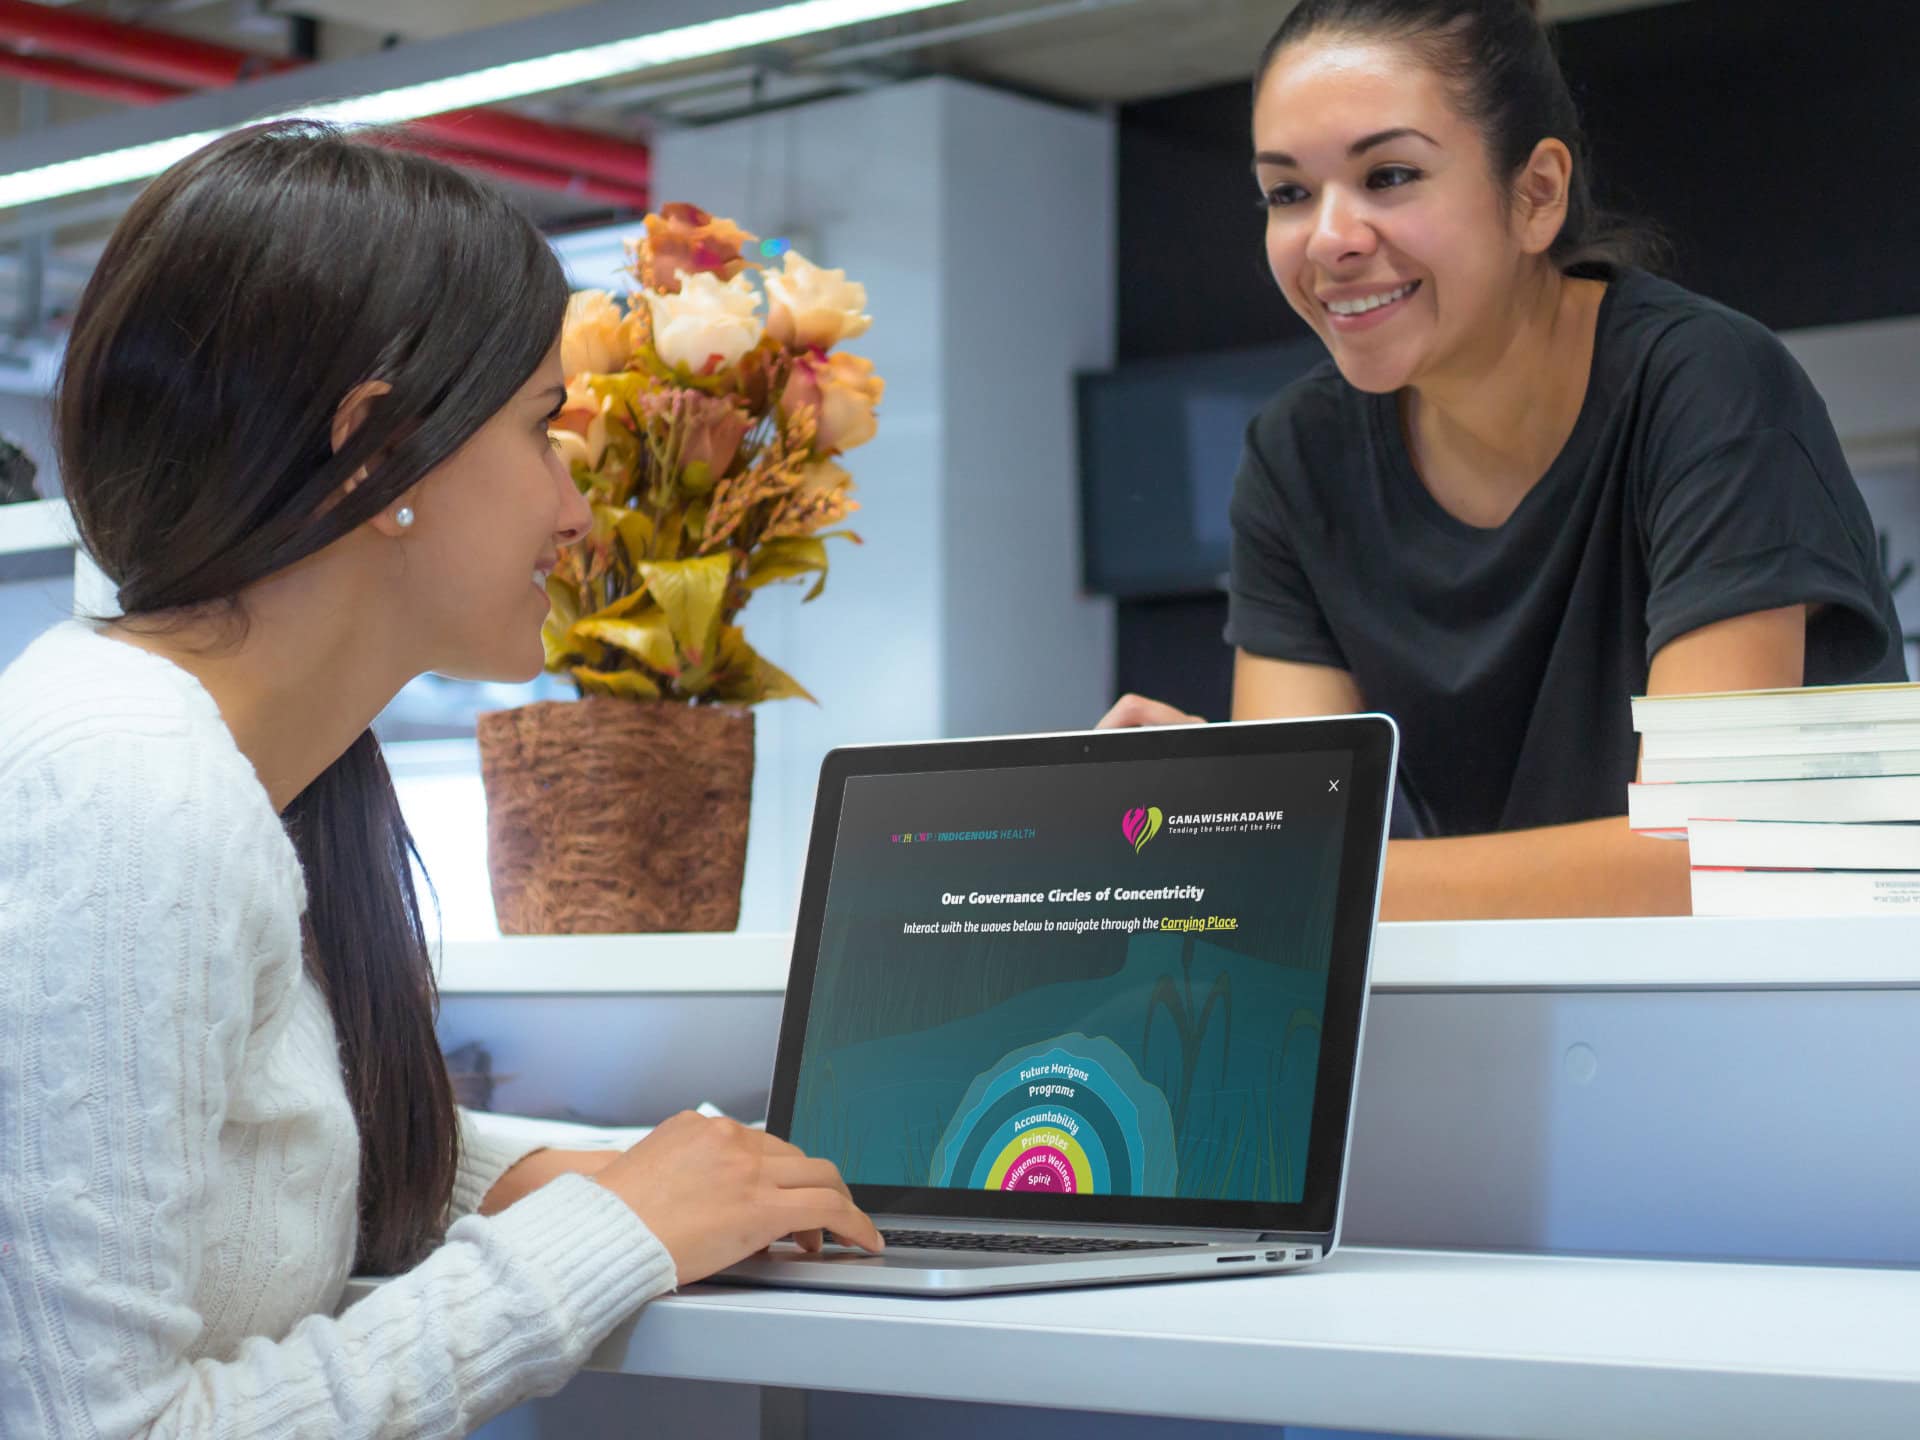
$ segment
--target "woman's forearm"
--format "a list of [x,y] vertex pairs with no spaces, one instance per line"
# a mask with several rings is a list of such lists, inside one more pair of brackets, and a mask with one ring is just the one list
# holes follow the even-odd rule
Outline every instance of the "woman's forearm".
[[478,1212],[484,1216],[495,1214],[564,1173],[594,1174],[612,1162],[621,1152],[613,1149],[591,1150],[566,1150],[543,1148],[527,1155],[507,1170],[487,1193]]
[[1635,835],[1622,817],[1480,836],[1389,842],[1381,909],[1382,920],[1432,920],[1690,914],[1689,859],[1686,843]]

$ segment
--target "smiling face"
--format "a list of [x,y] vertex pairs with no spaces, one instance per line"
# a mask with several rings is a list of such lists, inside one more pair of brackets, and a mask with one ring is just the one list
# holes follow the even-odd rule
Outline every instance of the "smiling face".
[[540,674],[545,659],[539,632],[549,610],[544,581],[562,547],[577,542],[591,525],[591,511],[549,438],[548,426],[565,395],[557,342],[523,386],[450,457],[426,475],[401,502],[413,508],[416,520],[401,537],[408,624],[418,620],[432,670],[459,678],[523,682]]
[[1486,143],[1474,125],[1457,111],[1442,79],[1405,48],[1384,42],[1312,36],[1281,50],[1261,80],[1254,109],[1255,175],[1268,211],[1266,245],[1271,271],[1289,303],[1322,338],[1349,383],[1380,394],[1475,367],[1476,353],[1498,343],[1499,318],[1544,246],[1535,245],[1540,228],[1503,201],[1509,192],[1491,174]]

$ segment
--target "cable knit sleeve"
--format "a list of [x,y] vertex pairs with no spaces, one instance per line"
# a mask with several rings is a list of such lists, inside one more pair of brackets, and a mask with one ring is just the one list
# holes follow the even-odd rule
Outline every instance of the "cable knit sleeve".
[[491,1118],[485,1111],[469,1111],[463,1107],[458,1110],[460,1133],[460,1162],[457,1170],[450,1211],[453,1220],[477,1213],[484,1198],[494,1185],[515,1163],[545,1146],[544,1142],[496,1132],[489,1124]]
[[[617,1321],[674,1284],[672,1258],[617,1196],[581,1176],[563,1176],[496,1217],[459,1219],[426,1261],[335,1318],[346,1261],[296,1295],[298,1323],[249,1324],[289,1293],[231,1147],[241,1118],[280,1103],[251,1070],[266,1026],[283,1025],[298,972],[298,865],[287,877],[283,837],[262,792],[243,805],[252,776],[195,731],[168,735],[164,718],[89,741],[83,722],[55,740],[11,730],[0,753],[0,1269],[0,1435],[29,1437],[456,1437],[521,1400],[559,1388]],[[279,1178],[276,1204],[318,1215],[353,1172],[328,1158]],[[209,1292],[246,1337],[209,1354]],[[214,1218],[239,1214],[240,1238],[209,1244]],[[328,1025],[311,1069],[338,1068]]]

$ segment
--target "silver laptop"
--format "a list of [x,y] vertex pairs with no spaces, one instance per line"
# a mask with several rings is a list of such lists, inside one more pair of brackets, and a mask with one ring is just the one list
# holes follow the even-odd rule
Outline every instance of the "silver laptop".
[[822,766],[767,1128],[837,1165],[889,1243],[880,1256],[834,1245],[814,1256],[783,1243],[714,1277],[728,1283],[940,1295],[1268,1273],[1317,1263],[1338,1244],[1349,1129],[1398,740],[1389,718],[1364,716],[836,749]]

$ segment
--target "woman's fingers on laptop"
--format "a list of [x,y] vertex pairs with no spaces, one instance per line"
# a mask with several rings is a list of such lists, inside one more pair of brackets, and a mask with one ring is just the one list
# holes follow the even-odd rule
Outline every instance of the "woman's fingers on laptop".
[[880,1238],[871,1221],[855,1207],[840,1173],[830,1162],[808,1158],[794,1146],[732,1121],[683,1112],[657,1126],[652,1133],[591,1178],[617,1194],[649,1227],[674,1259],[679,1285],[702,1279],[790,1234],[824,1230],[870,1249],[880,1249]]
[[1204,717],[1190,714],[1171,705],[1135,694],[1128,694],[1121,697],[1099,721],[1096,728],[1106,729],[1205,723]]
[[795,1222],[806,1228],[827,1231],[844,1243],[875,1252],[884,1249],[884,1242],[872,1220],[857,1208],[844,1193],[834,1190],[785,1190],[785,1205],[791,1207],[790,1223],[770,1237],[769,1241],[800,1232]]

